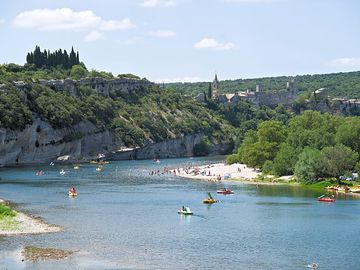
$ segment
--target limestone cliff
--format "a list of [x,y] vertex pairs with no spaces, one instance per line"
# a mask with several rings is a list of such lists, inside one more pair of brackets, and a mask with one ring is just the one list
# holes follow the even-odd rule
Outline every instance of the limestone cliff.
[[[96,126],[89,122],[82,122],[70,128],[55,129],[45,122],[35,117],[32,124],[27,126],[23,131],[14,131],[7,129],[0,128],[0,167],[7,166],[30,164],[40,164],[55,161],[58,157],[66,155],[70,156],[69,162],[84,161],[96,158],[99,153],[105,153],[107,158],[111,160],[145,159],[162,158],[188,157],[193,156],[193,152],[194,146],[202,141],[203,137],[202,133],[182,136],[178,138],[165,140],[166,141],[155,143],[150,143],[141,148],[134,149],[129,151],[116,151],[125,145],[108,130],[98,130]],[[217,144],[212,147],[210,155],[226,154],[231,151],[230,146],[221,144]]]
[[70,161],[90,159],[100,153],[116,149],[121,143],[113,134],[108,131],[104,131],[98,130],[91,122],[82,122],[70,128],[55,129],[45,121],[35,118],[32,125],[28,125],[23,131],[14,131],[2,128],[0,130],[0,166],[8,166],[20,164],[28,164],[47,163],[56,160],[57,156],[70,155]]
[[[111,154],[110,159],[115,160],[140,159],[172,158],[186,157],[190,157],[194,155],[194,147],[202,141],[205,135],[201,133],[196,134],[186,135],[178,138],[165,140],[166,141],[155,143],[149,144],[141,148],[125,151],[118,151]],[[220,143],[220,144],[214,144],[210,150],[210,155],[219,155],[228,154],[232,150],[232,146],[230,145]]]

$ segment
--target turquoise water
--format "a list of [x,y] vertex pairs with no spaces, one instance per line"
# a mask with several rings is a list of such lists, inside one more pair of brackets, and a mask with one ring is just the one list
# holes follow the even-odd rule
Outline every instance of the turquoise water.
[[[320,193],[301,188],[284,186],[259,186],[234,183],[223,184],[180,178],[170,175],[149,176],[149,171],[166,166],[180,166],[189,162],[203,164],[209,159],[169,159],[157,164],[151,161],[127,161],[108,164],[103,172],[96,172],[94,165],[84,163],[78,171],[61,166],[32,167],[4,169],[0,171],[0,197],[17,202],[20,209],[42,217],[48,222],[64,226],[64,231],[59,233],[8,237],[0,237],[0,269],[220,269],[304,269],[308,263],[317,262],[321,269],[359,269],[360,231],[360,201],[350,197],[341,197],[333,204],[317,202],[314,198]],[[19,261],[15,253],[26,245],[77,250],[77,254],[68,260],[33,263]],[[221,201],[211,206],[201,203],[209,190]],[[227,196],[215,195],[217,189],[225,185],[234,190],[236,194]],[[196,215],[186,217],[178,215],[177,210],[183,205],[189,206]],[[67,193],[70,184],[74,184],[80,195],[76,198],[68,198]],[[71,171],[63,177],[58,173],[63,168]],[[35,172],[41,169],[45,171],[45,176],[36,176]]]

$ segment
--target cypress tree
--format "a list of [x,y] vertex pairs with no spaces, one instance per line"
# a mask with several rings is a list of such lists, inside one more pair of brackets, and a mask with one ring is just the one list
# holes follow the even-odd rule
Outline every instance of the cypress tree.
[[211,99],[212,97],[212,88],[211,83],[209,83],[208,92],[208,98]]
[[69,66],[70,68],[74,65],[76,64],[76,55],[72,46],[69,58]]
[[69,67],[69,58],[68,54],[66,50],[64,50],[63,57],[63,67],[66,69],[70,68]]

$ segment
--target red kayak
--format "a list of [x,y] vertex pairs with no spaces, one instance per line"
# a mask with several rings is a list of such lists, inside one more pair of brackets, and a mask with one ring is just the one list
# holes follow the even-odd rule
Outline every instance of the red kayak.
[[223,189],[217,190],[218,195],[219,194],[233,194],[234,193],[231,189],[225,188],[221,188]]
[[318,201],[325,202],[335,202],[335,199],[334,198],[326,197],[322,197],[318,198]]

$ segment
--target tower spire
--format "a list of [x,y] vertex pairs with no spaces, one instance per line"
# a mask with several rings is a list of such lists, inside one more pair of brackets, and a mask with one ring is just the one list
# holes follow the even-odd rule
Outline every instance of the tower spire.
[[212,83],[212,97],[213,99],[217,99],[218,98],[220,94],[219,83],[217,76],[217,73],[215,73],[215,77]]

